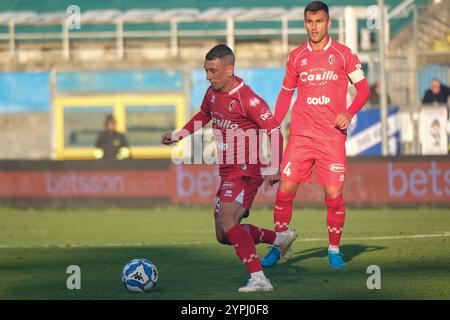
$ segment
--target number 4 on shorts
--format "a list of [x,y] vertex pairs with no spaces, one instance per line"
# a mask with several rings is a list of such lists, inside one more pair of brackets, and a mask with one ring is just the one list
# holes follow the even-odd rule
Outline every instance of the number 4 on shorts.
[[291,170],[290,168],[291,162],[288,162],[285,167],[283,171],[283,175],[284,173],[288,178],[291,174]]

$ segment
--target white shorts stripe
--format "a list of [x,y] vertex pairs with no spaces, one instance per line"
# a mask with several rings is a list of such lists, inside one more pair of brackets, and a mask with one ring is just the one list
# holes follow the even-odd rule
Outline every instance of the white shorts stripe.
[[236,201],[242,205],[243,205],[244,191],[243,189],[240,194],[235,198],[235,202]]

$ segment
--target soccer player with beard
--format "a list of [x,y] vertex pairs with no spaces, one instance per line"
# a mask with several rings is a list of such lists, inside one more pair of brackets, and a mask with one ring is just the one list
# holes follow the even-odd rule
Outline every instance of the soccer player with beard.
[[[293,92],[297,89],[297,98],[292,109],[289,141],[282,158],[280,182],[277,192],[274,208],[275,232],[283,232],[288,229],[291,220],[293,202],[300,183],[311,182],[312,169],[315,164],[317,181],[324,186],[325,202],[327,209],[327,223],[329,243],[328,250],[328,258],[331,268],[344,268],[345,264],[339,248],[345,217],[345,205],[342,191],[347,167],[345,145],[347,128],[352,118],[364,105],[370,94],[369,86],[357,55],[344,45],[331,38],[328,34],[331,22],[327,5],[319,1],[313,1],[306,6],[304,12],[304,22],[309,38],[307,42],[291,51],[287,62],[285,75],[275,108],[275,119],[281,123],[290,107]],[[274,245],[262,260],[262,266],[272,267],[280,260],[287,260],[290,255],[290,248],[280,248]],[[349,80],[356,88],[357,94],[351,105],[347,109],[346,96]]]
[[[221,178],[220,186],[215,199],[215,208],[214,212],[216,236],[219,243],[233,245],[239,258],[246,267],[250,274],[250,278],[246,286],[239,288],[239,292],[272,291],[273,287],[269,280],[265,277],[260,260],[256,252],[255,244],[261,243],[274,244],[282,248],[288,247],[294,239],[295,234],[289,230],[278,233],[249,224],[240,224],[242,218],[247,217],[258,190],[264,180],[271,185],[277,182],[279,178],[279,162],[281,158],[283,140],[280,130],[280,124],[275,119],[265,101],[254,93],[240,78],[234,75],[234,69],[235,57],[231,49],[224,45],[218,45],[210,50],[206,56],[204,66],[206,73],[206,78],[211,85],[206,92],[199,112],[178,132],[165,134],[160,138],[163,144],[169,145],[193,133],[212,121],[219,161],[219,171]],[[265,168],[261,162],[260,155],[260,129],[264,130],[271,138],[272,161],[270,166]]]

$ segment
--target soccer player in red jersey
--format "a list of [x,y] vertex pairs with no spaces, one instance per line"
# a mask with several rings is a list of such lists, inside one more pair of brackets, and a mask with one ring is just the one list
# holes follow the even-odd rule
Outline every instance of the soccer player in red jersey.
[[[206,92],[199,112],[178,132],[165,134],[160,138],[163,144],[169,145],[193,133],[212,121],[219,161],[219,170],[221,181],[215,200],[215,207],[214,211],[216,236],[219,243],[233,245],[238,256],[248,270],[251,276],[246,286],[239,289],[240,292],[273,291],[271,283],[265,276],[254,244],[263,243],[274,244],[285,247],[293,241],[291,232],[282,232],[278,233],[249,224],[240,224],[242,218],[247,216],[259,188],[264,180],[270,185],[276,183],[279,178],[279,163],[281,156],[283,139],[280,130],[280,124],[274,117],[265,101],[254,93],[240,78],[234,75],[234,69],[235,57],[231,49],[224,45],[218,45],[210,50],[206,56],[204,66],[206,73],[206,78],[211,85]],[[269,167],[264,168],[260,158],[260,129],[264,130],[271,138],[272,159]],[[263,169],[273,169],[268,171]]]
[[[311,182],[312,169],[315,164],[317,181],[324,186],[325,200],[327,208],[327,222],[329,243],[328,252],[329,263],[332,268],[344,268],[345,264],[339,249],[340,240],[344,224],[345,207],[342,193],[347,166],[345,145],[347,128],[352,118],[363,106],[370,96],[369,86],[357,55],[344,45],[331,38],[328,34],[331,23],[327,5],[319,1],[313,1],[306,6],[304,12],[304,22],[309,38],[307,42],[291,51],[286,66],[284,81],[276,103],[275,118],[281,123],[290,107],[293,92],[297,88],[297,98],[292,109],[289,141],[282,158],[280,182],[277,192],[274,208],[274,216],[275,232],[282,232],[287,230],[291,220],[293,202],[300,183]],[[262,266],[273,267],[280,258],[285,260],[290,253],[273,246],[262,260]],[[356,88],[357,94],[351,105],[347,109],[346,96],[349,80]]]

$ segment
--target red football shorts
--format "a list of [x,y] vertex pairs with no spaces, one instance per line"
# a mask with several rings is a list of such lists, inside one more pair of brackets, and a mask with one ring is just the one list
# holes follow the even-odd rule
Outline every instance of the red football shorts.
[[215,198],[215,205],[214,216],[216,219],[220,211],[220,203],[225,202],[231,202],[236,201],[242,205],[248,212],[252,205],[254,199],[257,193],[259,188],[263,182],[262,178],[238,176],[226,176],[221,178],[221,182]]
[[300,183],[307,182],[312,182],[312,174],[314,163],[316,168],[316,174],[317,182],[324,185],[334,185],[343,187],[347,165],[346,158],[345,141],[339,141],[320,139],[303,136],[290,136],[286,149],[283,155],[281,167],[281,180]]

